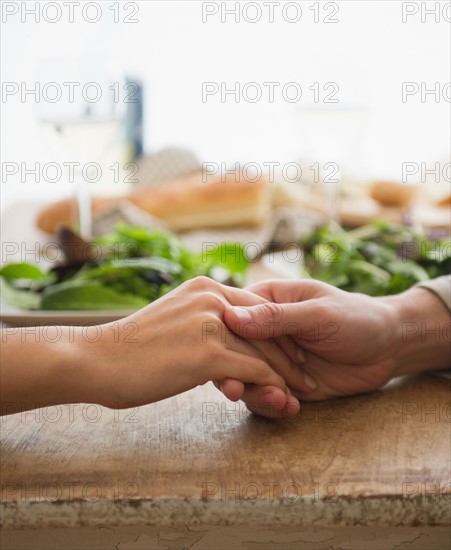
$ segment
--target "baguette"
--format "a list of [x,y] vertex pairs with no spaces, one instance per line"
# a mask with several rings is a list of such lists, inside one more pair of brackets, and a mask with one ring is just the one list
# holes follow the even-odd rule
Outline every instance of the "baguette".
[[[99,213],[118,204],[125,199],[150,214],[164,221],[170,229],[177,231],[206,227],[221,227],[237,225],[261,225],[267,217],[270,207],[269,184],[263,177],[255,182],[235,182],[234,175],[210,177],[207,183],[202,182],[202,172],[197,172],[191,175],[168,182],[161,186],[148,186],[134,190],[129,196],[110,198],[92,198],[92,211],[94,216]],[[71,214],[75,209],[75,199],[71,198],[50,205],[40,212],[37,221],[38,227],[48,233],[53,233],[62,225],[72,225],[75,217]]]
[[416,185],[403,184],[398,182],[380,181],[376,181],[371,185],[370,196],[375,200],[385,206],[393,206],[404,207],[409,205],[413,198],[416,190]]
[[[49,205],[39,212],[36,222],[37,227],[43,231],[50,234],[55,234],[60,227],[72,227],[77,224],[78,216],[77,214],[78,210],[75,198],[68,198]],[[100,212],[113,206],[121,200],[120,198],[91,198],[91,207],[93,216]]]

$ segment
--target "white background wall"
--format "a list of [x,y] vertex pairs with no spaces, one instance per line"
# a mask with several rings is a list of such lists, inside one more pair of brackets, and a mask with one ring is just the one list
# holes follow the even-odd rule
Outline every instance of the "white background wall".
[[[3,82],[32,83],[43,78],[42,68],[49,59],[61,58],[67,61],[63,74],[70,75],[73,59],[89,57],[94,67],[108,67],[112,73],[124,71],[144,79],[146,93],[145,146],[149,152],[166,146],[179,145],[193,149],[202,161],[230,162],[241,161],[298,161],[318,153],[317,143],[313,148],[300,111],[312,102],[309,87],[315,82],[336,82],[339,86],[340,107],[365,107],[364,132],[348,170],[363,179],[381,177],[401,178],[401,163],[408,161],[433,163],[446,160],[450,149],[449,102],[442,97],[437,104],[431,95],[422,103],[419,94],[405,103],[401,102],[402,81],[444,85],[450,81],[450,32],[448,2],[440,2],[439,22],[430,14],[421,22],[421,8],[433,8],[436,2],[409,2],[419,12],[402,21],[402,1],[357,1],[337,2],[339,24],[313,23],[312,1],[297,2],[302,8],[302,18],[296,23],[289,23],[282,18],[283,1],[274,6],[275,21],[270,24],[266,7],[257,23],[237,22],[229,15],[223,24],[220,13],[202,21],[203,2],[194,1],[135,1],[139,10],[134,16],[138,23],[114,23],[110,2],[100,2],[103,15],[98,23],[84,22],[77,9],[74,23],[68,22],[67,10],[59,23],[35,22],[32,15],[21,21],[21,12],[2,21],[1,58]],[[22,103],[18,97],[2,98],[1,144],[2,162],[45,162],[55,157],[38,120],[39,106],[31,98]],[[293,104],[279,98],[273,104],[263,99],[256,103],[228,101],[222,104],[217,95],[202,102],[202,83],[212,81],[244,84],[248,82],[299,82],[305,94],[299,103]],[[20,178],[2,179],[2,206],[22,197],[43,199],[67,194],[70,188],[65,184],[20,183]],[[333,156],[333,148],[324,135],[324,155]],[[132,9],[123,2],[119,6],[121,19]],[[321,18],[329,11],[320,3]],[[254,17],[251,5],[245,14]],[[36,2],[27,2],[29,8]]]

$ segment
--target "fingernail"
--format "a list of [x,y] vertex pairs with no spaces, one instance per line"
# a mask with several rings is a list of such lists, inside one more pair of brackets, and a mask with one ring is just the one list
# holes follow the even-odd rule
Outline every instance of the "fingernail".
[[306,385],[309,389],[313,390],[317,388],[317,384],[315,380],[307,374],[304,374],[304,380]]
[[305,352],[301,349],[300,348],[297,352],[297,358],[300,364],[301,363],[305,363],[306,361],[306,357]]
[[252,317],[248,310],[244,309],[245,308],[233,307],[234,311],[237,317],[239,322],[245,324],[249,323],[253,321]]
[[267,394],[263,394],[260,399],[262,405],[270,405],[274,404],[274,397],[272,393],[265,393]]

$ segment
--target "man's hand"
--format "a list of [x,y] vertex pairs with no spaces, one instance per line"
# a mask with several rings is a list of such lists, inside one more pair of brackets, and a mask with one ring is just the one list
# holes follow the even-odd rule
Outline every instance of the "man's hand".
[[[321,282],[312,280],[297,281],[266,281],[248,289],[266,299],[266,303],[246,308],[228,307],[224,316],[226,324],[237,334],[251,341],[264,339],[277,338],[283,348],[283,340],[297,342],[300,351],[299,360],[305,359],[299,371],[299,380],[312,388],[307,392],[296,384],[289,383],[293,394],[304,400],[322,400],[334,397],[368,392],[381,387],[394,376],[412,371],[446,367],[449,363],[449,342],[438,349],[434,342],[419,342],[418,338],[407,341],[405,331],[406,324],[449,323],[449,312],[434,294],[422,288],[414,288],[398,296],[383,298],[374,298],[359,294],[348,293]],[[270,388],[247,385],[243,397],[244,401],[251,404],[250,409],[255,410],[254,404],[262,404],[259,397],[265,393],[267,402]],[[290,416],[295,411],[267,409],[267,416]],[[431,366],[431,345],[436,356],[436,362]],[[221,386],[226,396],[229,388],[227,382]]]

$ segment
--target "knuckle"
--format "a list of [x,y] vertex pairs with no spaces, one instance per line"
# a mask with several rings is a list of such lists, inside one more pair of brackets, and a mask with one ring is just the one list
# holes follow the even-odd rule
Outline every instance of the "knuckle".
[[318,300],[318,302],[315,306],[316,320],[318,322],[325,320],[328,320],[333,317],[335,312],[334,309],[335,309],[334,305],[329,302],[325,302]]
[[259,306],[259,311],[261,315],[265,322],[273,323],[277,323],[281,321],[283,316],[283,310],[281,305],[276,303],[270,302],[265,302]]
[[214,288],[215,282],[211,279],[205,276],[199,276],[187,282],[187,284],[191,290],[198,291],[205,291]]
[[218,309],[222,310],[224,306],[224,302],[222,298],[216,293],[210,290],[207,291],[203,293],[203,300],[205,301],[205,305],[210,308]]
[[199,319],[203,322],[206,322],[210,324],[215,325],[215,327],[220,328],[222,327],[222,323],[220,319],[219,319],[217,315],[211,312],[203,312],[199,315]]
[[266,380],[269,372],[269,368],[264,361],[263,359],[256,364],[255,371],[255,373],[258,379],[265,380]]
[[259,364],[261,368],[265,368],[267,359],[265,355],[262,351],[261,349],[257,348],[254,347],[253,351],[254,357],[258,360],[258,364]]
[[246,289],[247,290],[251,292],[255,292],[257,293],[260,291],[264,290],[266,287],[266,283],[260,282],[247,286]]

